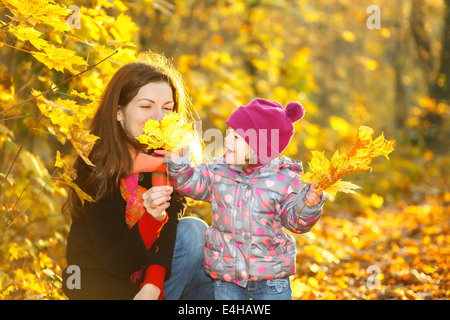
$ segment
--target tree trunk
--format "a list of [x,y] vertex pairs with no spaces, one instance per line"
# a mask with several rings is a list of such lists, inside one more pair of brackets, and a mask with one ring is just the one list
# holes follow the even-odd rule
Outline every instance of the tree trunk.
[[[450,102],[450,90],[449,86],[450,78],[450,0],[445,0],[444,17],[444,22],[442,36],[442,47],[440,55],[437,61],[433,61],[431,57],[430,43],[425,30],[423,7],[423,0],[412,0],[411,24],[413,37],[417,46],[419,62],[424,74],[428,89],[428,96],[436,102],[436,107],[441,103],[447,104],[447,109]],[[425,110],[426,113],[423,118],[425,130],[423,134],[427,147],[433,151],[439,153],[444,153],[446,148],[443,147],[449,134],[445,121],[445,113],[440,111],[438,107],[433,110]],[[435,69],[434,66],[440,66]]]
[[440,68],[435,80],[431,85],[430,92],[430,97],[437,100],[437,102],[443,102],[450,103],[450,0],[445,0],[446,5],[444,23],[441,44],[442,42],[442,46],[440,58]]

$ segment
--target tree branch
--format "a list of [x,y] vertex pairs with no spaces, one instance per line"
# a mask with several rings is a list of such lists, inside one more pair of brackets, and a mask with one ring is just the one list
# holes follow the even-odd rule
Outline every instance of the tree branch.
[[52,87],[46,91],[38,95],[21,102],[10,107],[0,112],[0,116],[1,115],[15,108],[33,100],[48,93],[53,92],[59,87],[69,81],[81,75],[94,68],[103,62],[107,60],[112,56],[118,52],[117,50],[111,54],[107,57],[92,66],[81,72],[68,78],[57,85]]
[[[42,192],[46,187],[50,181],[51,181],[58,170],[60,168],[56,168],[55,170],[44,186],[42,187],[29,206],[18,215],[9,225],[4,228],[0,234],[0,237],[2,237],[5,232],[10,228],[30,209]],[[20,198],[23,194],[27,187],[22,191],[22,192],[14,207],[15,207]]]
[[[14,108],[24,104],[33,100],[50,92],[54,92],[58,87],[71,80],[77,77],[94,68],[98,65],[105,61],[118,52],[117,50],[111,54],[107,57],[94,65],[79,73],[63,81],[57,85],[52,87],[48,90],[42,93],[15,105],[1,112],[0,115]],[[27,136],[25,140],[20,147],[6,174],[4,178],[0,183],[0,187],[6,181],[21,151],[31,135],[31,134],[34,129],[39,123],[43,116],[42,113],[35,125],[29,131]]]

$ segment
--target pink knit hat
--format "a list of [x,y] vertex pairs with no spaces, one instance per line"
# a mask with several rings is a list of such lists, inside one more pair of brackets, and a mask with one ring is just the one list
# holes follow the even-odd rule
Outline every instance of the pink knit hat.
[[278,157],[289,144],[294,134],[295,130],[293,123],[301,119],[304,115],[304,108],[300,103],[295,101],[287,104],[285,110],[281,105],[276,102],[263,99],[255,99],[245,106],[238,107],[225,123],[243,138],[255,152],[258,158],[258,163],[265,164]]

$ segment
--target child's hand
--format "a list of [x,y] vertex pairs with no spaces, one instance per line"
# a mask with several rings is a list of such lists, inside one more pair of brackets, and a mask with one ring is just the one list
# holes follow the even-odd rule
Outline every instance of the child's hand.
[[322,191],[320,191],[316,190],[316,183],[313,183],[308,191],[306,195],[306,206],[309,207],[313,207],[317,205],[320,201],[322,193]]
[[163,150],[157,149],[159,150],[154,150],[154,152],[155,154],[165,156],[172,159],[177,159],[182,157],[186,149],[181,149],[177,152],[167,151],[168,150]]

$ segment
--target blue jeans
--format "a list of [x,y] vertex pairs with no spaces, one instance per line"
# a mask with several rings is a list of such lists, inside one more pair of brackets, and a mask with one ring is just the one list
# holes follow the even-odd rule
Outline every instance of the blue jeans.
[[227,282],[218,280],[214,280],[214,289],[215,299],[220,300],[247,300],[251,299],[256,300],[292,300],[292,292],[289,277],[260,281],[248,281],[246,288],[241,287],[231,282]]
[[164,284],[165,300],[209,300],[214,299],[214,290],[212,280],[205,274],[203,265],[204,263],[204,249],[205,233],[208,225],[203,221],[197,218],[191,217],[181,218],[178,224],[172,264],[172,269],[170,278]]

